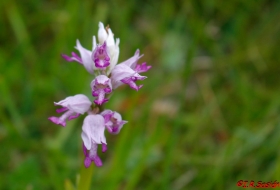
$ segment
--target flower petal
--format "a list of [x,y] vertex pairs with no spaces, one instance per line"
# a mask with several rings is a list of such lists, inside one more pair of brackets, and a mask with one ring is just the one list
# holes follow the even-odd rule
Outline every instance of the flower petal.
[[95,165],[99,167],[102,166],[102,162],[100,158],[97,153],[98,145],[96,143],[92,143],[92,146],[89,152],[89,157],[95,164]]
[[103,153],[107,151],[107,145],[103,143],[102,144],[102,151]]
[[89,157],[85,157],[84,164],[84,165],[86,168],[90,167],[92,161],[91,160]]
[[105,95],[111,93],[112,91],[112,87],[111,80],[105,75],[100,75],[96,77],[91,83],[92,92],[92,96],[94,96],[98,98],[93,102],[99,105],[101,105],[109,100],[106,97],[105,99]]
[[111,58],[110,63],[110,64],[108,68],[109,68],[107,72],[108,76],[110,74],[112,70],[116,65],[118,61],[119,55],[119,46],[120,40],[118,39],[120,38],[116,39],[116,43],[115,46],[111,47],[107,47],[109,48],[110,60]]
[[138,80],[143,80],[148,77],[142,76],[140,75],[125,64],[120,64],[116,66],[115,67],[112,71],[111,77],[113,89],[115,89],[124,83],[129,85],[132,88],[136,90],[138,90],[143,86],[138,86],[134,83]]
[[[103,143],[107,144],[106,141],[106,139],[104,135],[105,126],[104,119],[101,115],[88,115],[84,120],[82,129],[85,134],[89,137],[92,143],[96,143],[99,144]],[[85,142],[85,145],[89,151],[88,147]]]
[[131,88],[137,91],[141,88],[144,86],[142,85],[137,86],[135,82],[138,80],[143,80],[147,78],[147,77],[139,75],[137,72],[136,74],[130,77],[127,77],[121,80],[121,82],[122,82],[129,85]]
[[82,60],[75,52],[72,52],[72,57],[68,56],[69,55],[61,54],[61,55],[66,61],[70,62],[75,61],[83,65]]
[[71,96],[70,96],[61,101],[56,103],[56,102],[53,104],[58,105],[59,105],[69,109],[70,110],[75,112],[76,113],[83,114],[87,111],[88,111],[92,103],[91,102],[86,96],[82,94],[77,94],[79,95]]
[[136,72],[131,69],[131,68],[126,65],[122,64],[118,64],[118,66],[117,64],[113,70],[112,69],[111,77],[112,85],[113,89],[115,89],[124,83],[121,82],[122,78],[123,79],[134,75]]
[[122,128],[125,123],[127,123],[127,121],[122,120],[122,119],[121,115],[117,112],[114,112],[110,110],[104,110],[104,111],[100,113],[104,118],[105,122],[105,126],[109,132],[110,133],[114,134],[118,134]]
[[78,39],[76,42],[76,46],[75,48],[79,51],[81,56],[82,62],[87,71],[91,74],[93,74],[95,69],[96,69],[94,65],[93,60],[92,61],[91,56],[92,52],[88,50],[83,47],[82,46],[79,41]]
[[107,51],[109,51],[106,49],[108,49],[106,45],[106,42],[104,42],[103,45],[98,45],[92,54],[91,57],[95,64],[95,67],[103,70],[104,69],[110,65],[110,58]]
[[86,147],[87,150],[90,150],[91,148],[91,140],[89,134],[85,133],[87,132],[82,132],[81,136],[85,147]]
[[47,119],[58,125],[60,125],[64,127],[66,126],[66,121],[62,121],[57,117],[51,116],[53,117],[50,117]]
[[98,27],[99,25],[98,36],[99,44],[103,44],[106,39],[107,39],[108,35],[106,31],[102,22],[99,22],[99,23]]

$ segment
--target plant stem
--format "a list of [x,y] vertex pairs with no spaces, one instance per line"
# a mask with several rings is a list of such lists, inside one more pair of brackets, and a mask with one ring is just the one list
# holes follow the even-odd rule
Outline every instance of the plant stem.
[[84,164],[82,161],[80,172],[80,174],[78,182],[78,190],[89,190],[90,188],[93,171],[94,165],[93,163],[89,168],[85,168]]

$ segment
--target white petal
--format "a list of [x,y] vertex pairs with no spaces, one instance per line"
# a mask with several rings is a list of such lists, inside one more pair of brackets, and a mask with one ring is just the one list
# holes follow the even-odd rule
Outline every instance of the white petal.
[[70,96],[58,102],[54,102],[55,105],[59,105],[65,107],[67,107],[69,101],[71,101],[71,98],[74,96]]
[[90,150],[91,148],[91,140],[89,136],[86,134],[88,133],[82,132],[81,136],[84,144],[87,150]]
[[83,114],[87,111],[88,111],[92,103],[91,102],[88,98],[88,97],[82,94],[78,94],[78,95],[68,97],[65,99],[57,103],[55,101],[55,105],[59,105],[65,107],[66,107],[70,110],[75,112],[76,113]]
[[106,39],[107,39],[108,35],[106,31],[102,22],[99,22],[99,26],[98,35],[99,44],[103,44]]
[[94,37],[93,35],[93,40],[92,53],[94,51],[97,46],[96,39],[95,35]]
[[111,47],[109,46],[115,46],[115,43],[113,35],[114,37],[114,35],[109,27],[108,32],[109,33],[106,41],[107,46]]
[[104,118],[100,115],[88,115],[84,120],[83,126],[82,128],[83,132],[87,134],[90,138],[93,143],[101,144],[102,143],[107,144],[106,141],[106,139],[104,135],[105,125]]
[[75,47],[80,53],[83,64],[87,71],[92,74],[94,73],[95,66],[91,58],[91,56],[92,52],[88,50],[83,47],[82,46],[79,41],[80,40],[77,40],[76,45],[76,47]]
[[111,62],[109,66],[109,68],[107,74],[109,75],[111,72],[113,68],[114,68],[118,61],[119,55],[119,47],[120,39],[118,39],[120,38],[116,39],[116,44],[114,46],[108,47],[109,49],[110,56]]
[[70,103],[69,104],[68,109],[80,114],[83,114],[88,111],[90,107],[92,104],[92,103],[88,98],[88,97],[82,94],[77,94],[79,95],[76,95],[72,98]]

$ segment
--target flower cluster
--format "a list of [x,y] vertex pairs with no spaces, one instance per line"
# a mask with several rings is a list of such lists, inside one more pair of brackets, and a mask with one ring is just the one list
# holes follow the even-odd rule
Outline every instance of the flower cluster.
[[93,35],[93,44],[92,51],[85,49],[80,43],[78,39],[75,48],[79,51],[80,56],[74,52],[70,56],[62,54],[62,56],[67,62],[75,61],[84,66],[87,71],[94,77],[90,85],[92,94],[94,98],[93,102],[86,96],[82,94],[68,97],[60,102],[54,103],[57,106],[61,106],[61,108],[57,109],[57,113],[64,113],[59,117],[52,116],[48,118],[51,122],[66,127],[66,119],[71,120],[78,117],[82,114],[86,113],[88,114],[83,121],[82,132],[81,136],[83,141],[83,147],[85,158],[84,163],[85,167],[89,167],[93,161],[96,166],[102,166],[102,162],[97,153],[98,145],[99,143],[102,147],[102,152],[107,151],[107,145],[105,135],[105,129],[112,134],[118,134],[127,121],[124,121],[119,113],[111,110],[102,110],[101,106],[105,103],[109,101],[109,96],[115,89],[123,84],[127,84],[134,90],[138,91],[143,85],[137,86],[135,82],[138,80],[143,80],[148,77],[139,74],[149,70],[152,67],[145,64],[147,63],[138,64],[137,62],[142,57],[138,49],[132,57],[121,63],[117,64],[119,55],[119,39],[115,40],[112,32],[109,27],[104,27],[103,23],[99,22],[98,39],[98,44],[96,41],[96,37]]

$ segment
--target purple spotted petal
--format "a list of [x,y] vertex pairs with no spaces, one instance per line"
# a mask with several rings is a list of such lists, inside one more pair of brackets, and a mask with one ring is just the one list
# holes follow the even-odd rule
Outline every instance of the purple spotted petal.
[[112,86],[111,81],[107,76],[103,75],[100,75],[96,77],[91,83],[92,92],[92,96],[97,97],[94,101],[95,104],[101,105],[106,102],[109,100],[105,97],[105,95],[111,93],[112,91]]
[[104,69],[110,65],[110,59],[107,48],[106,43],[105,41],[102,46],[97,46],[96,50],[93,52],[92,56],[92,60],[94,61],[96,68],[103,69]]

